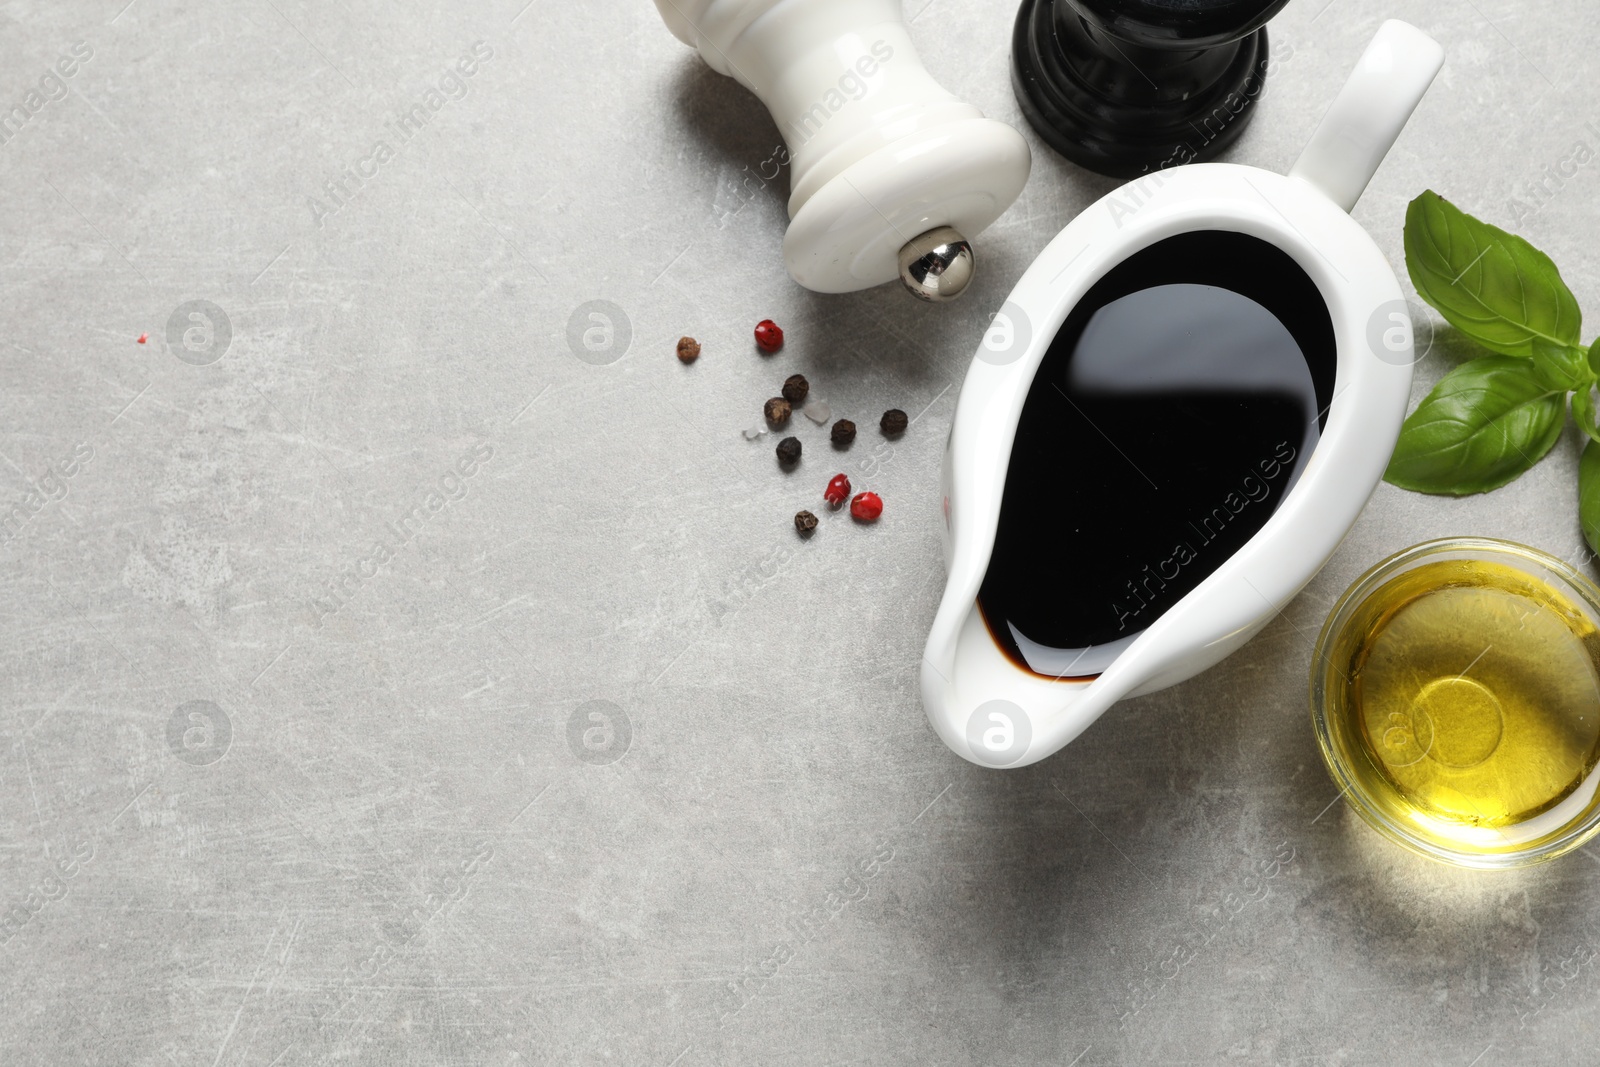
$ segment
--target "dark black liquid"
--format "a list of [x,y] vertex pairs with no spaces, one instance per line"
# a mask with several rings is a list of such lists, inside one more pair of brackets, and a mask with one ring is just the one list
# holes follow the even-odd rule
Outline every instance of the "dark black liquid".
[[994,550],[978,600],[990,631],[1007,655],[1024,668],[1051,677],[1096,676],[1132,640],[1246,543],[1276,510],[1310,457],[1332,396],[1336,349],[1331,319],[1316,285],[1289,255],[1263,240],[1232,232],[1199,231],[1165,239],[1118,264],[1093,286],[1067,318],[1043,358],[1022,411],[1007,477]]

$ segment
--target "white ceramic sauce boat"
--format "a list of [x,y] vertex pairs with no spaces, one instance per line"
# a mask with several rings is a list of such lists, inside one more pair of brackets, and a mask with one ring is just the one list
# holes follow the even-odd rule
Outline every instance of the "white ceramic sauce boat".
[[[1071,742],[1116,700],[1170,686],[1210,667],[1244,644],[1281,610],[1328,560],[1382,478],[1409,400],[1413,351],[1404,296],[1388,260],[1349,213],[1444,61],[1442,48],[1406,22],[1388,21],[1380,29],[1287,177],[1252,167],[1210,163],[1176,167],[1137,179],[1110,193],[1070,222],[1022,276],[982,344],[961,389],[943,467],[947,586],[930,632],[920,674],[924,706],[934,730],[957,754],[980,765],[1015,768],[1035,763]],[[1118,649],[1113,659],[1087,681],[1045,677],[1014,665],[991,635],[976,602],[991,561],[1019,418],[1049,344],[1077,303],[1107,271],[1160,240],[1196,230],[1232,231],[1260,238],[1288,254],[1316,286],[1331,319],[1335,349],[1332,397],[1316,444],[1293,486],[1257,532],[1177,603]]]

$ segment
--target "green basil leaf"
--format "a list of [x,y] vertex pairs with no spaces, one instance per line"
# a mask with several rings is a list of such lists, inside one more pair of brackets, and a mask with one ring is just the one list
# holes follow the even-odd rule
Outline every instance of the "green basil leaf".
[[1600,427],[1596,421],[1596,414],[1591,386],[1585,385],[1573,394],[1572,405],[1574,417],[1580,429],[1593,441],[1600,442]]
[[1579,473],[1579,486],[1580,492],[1579,507],[1580,521],[1585,539],[1592,550],[1600,554],[1600,443],[1592,440],[1586,444],[1580,460]]
[[1591,384],[1595,379],[1590,370],[1587,351],[1580,347],[1554,344],[1542,338],[1534,338],[1532,346],[1532,355],[1536,378],[1553,391],[1573,391]]
[[1597,338],[1590,348],[1588,354],[1588,361],[1590,372],[1596,378],[1600,378],[1600,338]]
[[1530,356],[1536,337],[1560,346],[1577,345],[1582,317],[1576,301],[1550,258],[1523,239],[1472,217],[1430,190],[1413,200],[1407,209],[1404,240],[1408,271],[1418,293],[1458,330],[1493,352],[1511,356]]
[[1404,423],[1384,479],[1405,489],[1436,494],[1462,495],[1493,490],[1515,479],[1547,454],[1560,436],[1566,413],[1566,393],[1551,390],[1539,381],[1531,361],[1512,357],[1490,356],[1464,363],[1447,374]]

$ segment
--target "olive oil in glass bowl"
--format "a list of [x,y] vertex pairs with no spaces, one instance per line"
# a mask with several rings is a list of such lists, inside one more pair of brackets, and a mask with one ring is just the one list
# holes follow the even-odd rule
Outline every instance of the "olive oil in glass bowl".
[[1529,547],[1491,539],[1455,538],[1416,545],[1380,563],[1355,582],[1336,605],[1318,638],[1311,676],[1312,721],[1331,775],[1358,813],[1384,836],[1431,858],[1468,867],[1505,869],[1550,859],[1585,843],[1600,830],[1600,589],[1566,563]]

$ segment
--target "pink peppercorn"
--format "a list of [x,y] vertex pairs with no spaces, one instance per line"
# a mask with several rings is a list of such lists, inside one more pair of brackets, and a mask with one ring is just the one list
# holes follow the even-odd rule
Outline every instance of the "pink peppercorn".
[[782,347],[784,339],[783,331],[770,318],[757,323],[754,332],[755,341],[762,351],[769,353],[775,352]]
[[852,500],[850,509],[852,517],[858,520],[866,522],[875,521],[881,514],[883,510],[883,504],[881,498],[875,493],[868,491],[856,495]]

